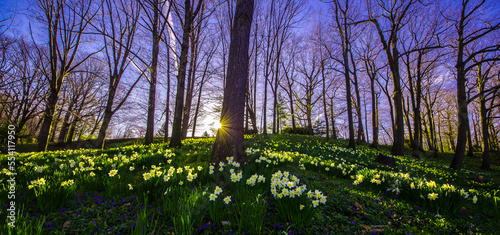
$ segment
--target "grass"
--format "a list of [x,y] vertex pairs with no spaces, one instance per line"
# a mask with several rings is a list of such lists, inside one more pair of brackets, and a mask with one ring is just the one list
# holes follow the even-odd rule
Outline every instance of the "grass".
[[[252,234],[325,234],[380,233],[391,234],[426,233],[449,234],[475,233],[494,234],[500,229],[499,182],[499,166],[494,164],[492,172],[479,169],[480,155],[466,158],[463,171],[448,170],[452,155],[447,153],[435,158],[413,159],[407,156],[395,158],[399,168],[384,167],[372,162],[380,151],[388,155],[389,147],[382,145],[378,151],[365,145],[359,146],[356,151],[346,149],[347,143],[341,140],[326,140],[320,137],[289,135],[255,135],[246,137],[246,147],[250,163],[241,167],[229,159],[222,169],[215,169],[209,161],[214,139],[185,139],[181,149],[168,149],[167,144],[158,143],[150,146],[139,145],[138,142],[121,143],[104,150],[87,149],[54,151],[43,153],[21,153],[16,155],[16,225],[18,234]],[[0,176],[0,206],[5,207],[0,213],[1,221],[7,221],[9,171],[5,168]],[[0,233],[7,234],[15,232],[5,224],[0,226]],[[7,168],[7,155],[1,155],[0,164]],[[472,181],[482,175],[484,183]],[[500,162],[499,156],[493,156],[492,163]],[[294,190],[294,198],[289,192]]]

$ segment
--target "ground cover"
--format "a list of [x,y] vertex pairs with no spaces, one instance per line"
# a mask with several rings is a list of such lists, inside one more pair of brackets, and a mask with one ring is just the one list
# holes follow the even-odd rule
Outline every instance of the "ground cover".
[[[120,144],[113,148],[102,150],[89,149],[56,151],[41,153],[21,153],[16,156],[16,230],[9,230],[8,224],[1,224],[0,233],[40,234],[295,234],[384,233],[388,234],[457,233],[478,233],[493,234],[500,229],[498,165],[492,173],[478,170],[478,157],[466,159],[466,170],[458,172],[447,170],[448,156],[444,154],[438,158],[412,159],[408,157],[397,157],[398,168],[382,166],[372,162],[380,151],[387,153],[386,149],[376,150],[361,145],[356,151],[346,149],[345,141],[326,141],[320,137],[289,135],[255,135],[246,137],[247,152],[250,162],[242,166],[229,159],[220,167],[209,163],[213,138],[184,140],[182,149],[168,149],[166,144],[159,143],[149,146],[134,144]],[[7,222],[9,174],[7,156],[3,155],[0,159],[3,168],[0,177],[0,204],[2,208],[0,219]],[[483,182],[474,181],[480,176]]]

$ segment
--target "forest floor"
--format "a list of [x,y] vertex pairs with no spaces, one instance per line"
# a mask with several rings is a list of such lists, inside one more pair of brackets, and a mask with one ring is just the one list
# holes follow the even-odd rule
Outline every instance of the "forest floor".
[[[480,152],[465,159],[462,171],[448,169],[453,153],[441,153],[436,157],[411,158],[409,149],[406,156],[395,156],[397,167],[384,166],[373,162],[380,152],[389,155],[390,146],[381,146],[377,150],[361,144],[356,150],[346,149],[348,142],[341,140],[326,140],[320,137],[292,135],[246,135],[247,154],[250,162],[242,167],[230,160],[221,168],[216,168],[209,163],[214,138],[185,139],[180,149],[169,149],[166,143],[158,143],[148,146],[141,145],[141,139],[112,142],[103,150],[94,149],[62,150],[34,153],[20,153],[16,155],[15,223],[18,234],[271,234],[378,234],[469,234],[473,233],[494,234],[500,229],[500,155],[492,155],[493,171],[480,170],[481,158]],[[1,235],[15,232],[8,227],[10,209],[8,155],[0,155],[1,170],[0,181],[0,220],[8,222],[0,228]]]

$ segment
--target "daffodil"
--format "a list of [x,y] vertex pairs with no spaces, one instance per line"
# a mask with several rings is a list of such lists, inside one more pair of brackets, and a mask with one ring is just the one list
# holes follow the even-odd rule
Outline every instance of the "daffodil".
[[304,205],[300,205],[299,208],[301,210],[303,210],[305,206]]
[[111,177],[114,177],[117,173],[117,171],[118,170],[114,169],[112,170],[107,174]]
[[431,200],[436,200],[438,198],[438,194],[436,193],[429,193],[428,195],[428,199]]
[[319,201],[320,203],[325,204],[326,203],[326,199],[327,197],[326,196],[322,196]]
[[210,194],[209,197],[210,201],[216,201],[214,200],[218,197],[217,196],[216,194]]
[[218,186],[217,185],[214,191],[214,194],[219,195],[222,191],[222,189]]
[[225,204],[229,204],[230,201],[231,203],[231,198],[232,197],[228,196],[223,199]]
[[131,184],[128,184],[129,190],[133,190],[133,188]]

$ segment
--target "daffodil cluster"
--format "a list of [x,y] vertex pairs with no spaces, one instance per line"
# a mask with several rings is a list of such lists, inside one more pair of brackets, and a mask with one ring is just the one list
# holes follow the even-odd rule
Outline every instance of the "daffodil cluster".
[[314,208],[318,206],[320,204],[318,203],[324,204],[326,203],[326,199],[327,197],[322,194],[323,193],[318,190],[316,190],[313,192],[309,190],[307,193],[307,197],[312,200],[312,204]]
[[215,201],[219,194],[222,193],[222,189],[218,186],[217,185],[215,189],[213,194],[212,192],[209,196],[209,200],[211,201]]
[[111,177],[113,177],[117,174],[118,170],[114,169],[112,170],[107,174]]
[[70,179],[70,180],[65,181],[61,183],[61,186],[64,187],[68,187],[73,185],[74,183],[74,181]]
[[156,165],[152,165],[151,168],[152,168],[149,172],[143,173],[143,177],[145,181],[146,181],[152,178],[156,177],[160,177],[163,173],[160,168],[159,169]]
[[255,174],[253,175],[249,178],[247,179],[246,184],[252,186],[253,186],[257,183],[264,183],[265,181],[265,177],[262,175]]
[[[238,182],[240,181],[242,177],[242,173],[241,171],[237,173],[234,172],[234,171],[232,172],[231,173],[231,177],[230,175],[231,181],[232,182]],[[234,169],[230,169],[232,170]]]
[[306,185],[299,186],[300,179],[286,171],[282,172],[278,171],[272,175],[271,180],[271,192],[274,198],[280,199],[284,197],[294,198],[302,195],[306,190]]
[[32,181],[30,181],[30,185],[27,187],[30,189],[34,187],[41,186],[46,184],[46,182],[44,178],[39,178],[39,179]]

